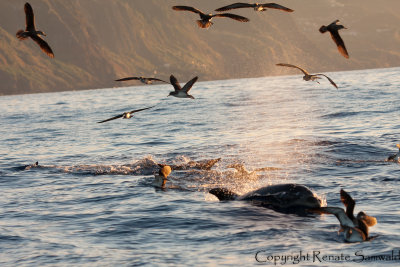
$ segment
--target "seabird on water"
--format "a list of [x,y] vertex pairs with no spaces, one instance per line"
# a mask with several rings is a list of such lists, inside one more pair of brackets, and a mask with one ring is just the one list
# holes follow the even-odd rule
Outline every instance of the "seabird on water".
[[303,80],[307,81],[312,80],[310,81],[315,81],[319,83],[317,79],[321,79],[320,78],[319,76],[323,76],[327,78],[332,85],[337,89],[338,89],[337,85],[329,77],[324,74],[319,73],[317,74],[310,74],[309,72],[302,68],[291,64],[282,63],[278,63],[277,66],[282,66],[287,67],[296,68],[303,72],[304,73]]
[[346,212],[343,208],[335,207],[323,207],[312,209],[310,211],[319,213],[332,214],[336,216],[340,223],[341,227],[341,231],[343,231],[347,242],[359,242],[371,240],[371,237],[369,237],[369,231],[368,227],[374,226],[377,222],[376,218],[368,215],[362,211],[357,214],[356,218],[353,213],[354,212],[355,202],[351,196],[346,192],[342,189],[340,192],[341,200],[346,208]]
[[153,108],[155,106],[151,106],[151,107],[144,108],[130,111],[131,112],[125,112],[116,116],[113,117],[102,121],[97,122],[100,123],[102,123],[110,121],[116,119],[121,118],[125,119],[129,119],[133,116],[132,114],[137,112]]
[[34,15],[33,10],[30,4],[25,2],[24,9],[26,17],[26,27],[25,31],[23,30],[18,30],[16,34],[17,38],[21,40],[27,39],[29,37],[39,45],[43,52],[47,54],[50,58],[54,58],[54,54],[52,50],[45,40],[43,40],[39,35],[47,36],[46,35],[43,31],[37,31],[35,27]]
[[197,20],[197,23],[200,28],[206,28],[210,27],[213,23],[211,22],[212,18],[217,17],[224,17],[233,19],[242,22],[248,22],[249,20],[248,18],[234,14],[229,13],[211,14],[206,14],[201,11],[200,10],[193,7],[187,6],[173,6],[172,9],[178,11],[189,11],[200,15],[201,20]]
[[276,9],[288,12],[293,12],[294,10],[288,8],[278,4],[274,3],[268,3],[262,4],[256,3],[252,4],[246,3],[235,3],[230,5],[228,5],[217,9],[214,11],[219,11],[219,12],[223,11],[227,11],[232,9],[245,8],[254,8],[255,11],[265,11],[268,9],[266,8]]
[[115,80],[116,81],[123,81],[134,80],[138,80],[145,84],[152,84],[154,80],[155,81],[159,81],[164,83],[168,83],[169,82],[160,79],[154,78],[146,78],[142,76],[138,77],[128,77]]
[[343,40],[339,34],[338,30],[339,31],[341,29],[348,29],[342,25],[339,25],[339,20],[336,20],[327,26],[324,25],[320,27],[319,31],[322,33],[324,33],[329,30],[331,37],[337,46],[337,47],[339,51],[345,58],[349,58],[349,56]]
[[155,175],[155,180],[154,178],[153,185],[156,187],[161,188],[165,188],[166,182],[169,180],[167,179],[172,170],[171,166],[159,164],[160,168],[159,173]]
[[[375,217],[369,216],[367,215],[363,212],[362,211],[358,213],[357,217],[354,216],[354,210],[356,202],[355,201],[345,190],[341,189],[340,192],[341,201],[344,205],[346,208],[346,214],[353,222],[357,227],[361,227],[360,222],[360,218],[362,218],[362,220],[366,222],[367,226],[371,226],[376,225],[377,221]],[[367,237],[368,235],[368,229],[366,229]]]
[[183,88],[180,85],[177,79],[172,75],[170,77],[170,82],[173,86],[175,90],[176,91],[171,91],[168,96],[172,95],[172,96],[180,98],[190,98],[194,99],[194,97],[193,96],[188,94],[189,91],[197,80],[198,78],[197,76],[193,78],[188,82],[185,84]]

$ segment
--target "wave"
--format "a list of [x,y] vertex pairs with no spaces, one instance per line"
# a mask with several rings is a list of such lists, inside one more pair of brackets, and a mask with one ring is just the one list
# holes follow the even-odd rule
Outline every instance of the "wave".
[[[130,163],[124,164],[81,164],[69,166],[57,165],[43,165],[37,162],[33,164],[13,167],[11,171],[45,171],[65,173],[78,176],[117,175],[150,176],[157,174],[161,166],[168,164],[173,170],[171,174],[168,178],[167,188],[195,191],[203,191],[208,192],[209,189],[216,187],[226,187],[239,193],[243,193],[265,185],[265,172],[271,173],[278,174],[281,168],[267,166],[248,170],[244,164],[238,163],[232,163],[232,159],[222,163],[221,158],[194,160],[186,156],[180,155],[167,162],[157,162],[151,155]],[[149,179],[142,179],[142,185],[149,185]]]
[[25,240],[23,237],[15,235],[4,235],[0,234],[0,243],[3,242],[7,243],[11,241],[14,242],[21,242]]
[[360,114],[360,112],[334,112],[336,113],[332,113],[320,116],[322,118],[342,118],[351,116],[355,116]]

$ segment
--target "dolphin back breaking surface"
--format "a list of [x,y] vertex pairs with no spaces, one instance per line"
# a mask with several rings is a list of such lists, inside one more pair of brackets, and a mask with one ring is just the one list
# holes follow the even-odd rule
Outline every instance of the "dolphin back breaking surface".
[[220,200],[233,200],[250,201],[254,204],[281,211],[294,212],[306,212],[310,208],[316,208],[321,207],[322,200],[306,186],[297,184],[277,184],[279,185],[274,185],[263,187],[240,196],[227,189],[219,188],[215,188],[209,191],[210,193],[214,195]]

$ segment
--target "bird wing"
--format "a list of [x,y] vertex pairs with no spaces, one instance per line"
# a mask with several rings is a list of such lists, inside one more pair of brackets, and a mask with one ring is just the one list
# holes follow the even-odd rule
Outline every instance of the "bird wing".
[[188,11],[199,14],[203,14],[204,16],[204,13],[198,9],[194,8],[195,7],[185,6],[173,6],[172,9],[178,11]]
[[318,74],[314,74],[316,75],[320,75],[326,77],[335,88],[338,89],[338,87],[334,81],[324,74],[320,73]]
[[188,93],[196,81],[197,81],[198,77],[197,75],[196,77],[195,77],[188,82],[186,83],[182,89],[183,90],[187,93]]
[[275,65],[280,66],[282,66],[296,68],[303,72],[305,75],[309,75],[309,73],[304,69],[294,65],[285,63],[279,63]]
[[309,211],[323,213],[328,214],[332,214],[336,216],[340,223],[342,227],[355,227],[355,225],[353,221],[347,216],[343,208],[335,207],[322,207],[318,208],[314,208]]
[[351,219],[354,219],[354,212],[355,202],[353,198],[345,191],[342,188],[340,191],[340,197],[341,201],[344,205],[346,208],[346,212],[347,216]]
[[220,14],[216,14],[211,16],[214,17],[225,17],[229,18],[242,22],[247,22],[250,20],[247,18],[239,15],[228,13],[224,13]]
[[132,113],[130,114],[134,113],[145,110],[153,108],[155,106],[150,106],[152,107],[148,107],[140,109],[130,111],[129,113]]
[[177,79],[172,75],[170,77],[170,82],[173,86],[175,90],[175,92],[177,92],[181,90],[182,89]]
[[288,8],[278,4],[274,3],[265,3],[267,4],[262,4],[263,7],[274,9],[277,9],[288,12],[293,12],[294,10]]
[[35,31],[34,15],[33,10],[30,4],[29,3],[25,3],[24,8],[25,13],[26,17],[26,31]]
[[256,4],[240,3],[235,3],[230,5],[228,5],[217,9],[214,11],[227,11],[232,9],[243,8],[254,7],[255,5]]
[[127,78],[123,78],[115,80],[116,81],[122,81],[135,80],[139,80],[139,77],[125,77]]
[[124,113],[119,115],[118,115],[108,119],[101,121],[97,122],[99,123],[102,123],[110,121],[116,119],[123,117]]
[[336,44],[340,53],[346,58],[349,58],[349,56],[343,40],[339,34],[340,33],[336,30],[337,31],[330,31],[331,37]]
[[345,190],[341,189],[340,192],[341,201],[345,206],[347,208],[352,206],[354,210],[355,202],[354,200]]
[[39,45],[43,52],[47,54],[50,58],[54,58],[54,54],[52,50],[46,41],[45,41],[40,37],[37,35],[32,35],[31,38]]
[[161,81],[159,82],[169,83],[169,82],[156,78],[148,78],[148,80],[155,81]]

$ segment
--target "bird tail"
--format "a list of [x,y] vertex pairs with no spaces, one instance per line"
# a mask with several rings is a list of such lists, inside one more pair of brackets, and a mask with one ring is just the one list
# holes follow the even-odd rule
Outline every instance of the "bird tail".
[[213,26],[213,22],[209,21],[205,22],[202,20],[197,20],[197,23],[200,28],[207,28],[211,26],[212,24]]
[[16,37],[21,40],[27,39],[28,37],[22,34],[25,32],[22,30],[18,30],[16,34]]
[[323,25],[324,26],[321,26],[319,30],[321,34],[322,33],[325,33],[327,30],[327,26]]

